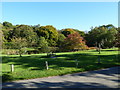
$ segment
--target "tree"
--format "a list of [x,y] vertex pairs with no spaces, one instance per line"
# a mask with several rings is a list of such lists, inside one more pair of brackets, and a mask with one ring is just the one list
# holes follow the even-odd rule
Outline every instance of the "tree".
[[104,41],[103,45],[105,45],[102,47],[106,48],[108,48],[106,47],[110,48],[114,46],[115,46],[115,35],[119,32],[114,28],[110,28],[105,35],[105,39],[103,39],[103,43]]
[[34,46],[37,42],[37,37],[38,39],[37,35],[33,30],[33,28],[27,25],[17,25],[13,30],[13,34],[12,32],[13,36],[12,34],[13,37],[11,38],[17,37],[18,38],[22,37],[20,38],[26,38],[27,42],[29,43],[28,46],[29,47],[30,47]]
[[[2,41],[3,43],[2,39],[3,33],[1,29],[1,26],[0,29],[0,51],[2,49]],[[0,53],[1,53],[2,52],[0,52]]]
[[92,30],[87,33],[89,34],[86,34],[85,38],[87,42],[87,45],[91,47],[96,47],[94,46],[98,47],[99,45],[103,48],[111,48],[113,45],[114,47],[115,35],[117,32],[116,28],[114,26],[110,25],[103,25],[101,26],[90,29]]
[[58,35],[58,39],[57,46],[60,47],[61,47],[66,37],[65,38],[64,34],[59,33]]
[[79,29],[74,29],[74,31],[78,32],[83,38],[85,36],[85,32],[83,31],[77,30]]
[[[3,25],[1,25],[2,28],[1,29],[3,33],[4,37],[7,41],[10,41],[12,36],[11,32],[12,32],[14,26],[12,26],[12,24],[8,22],[3,22]],[[9,24],[10,24],[10,25],[9,26]]]
[[72,50],[79,49],[83,49],[88,46],[85,45],[85,42],[83,38],[84,37],[81,37],[79,33],[75,32],[77,33],[69,34],[68,37],[67,36],[63,44],[62,48],[65,50],[71,51]]
[[27,40],[24,38],[20,38],[22,37],[16,38],[16,37],[11,40],[12,46],[11,47],[15,49],[18,49],[19,50],[19,54],[21,58],[23,52],[22,49],[23,48],[27,46]]
[[68,28],[64,29],[62,29],[61,33],[64,34],[65,38],[66,37],[70,34],[71,34],[75,33],[74,29]]
[[4,21],[6,22],[3,22],[3,26],[6,28],[13,28],[13,27],[12,23],[8,22]]
[[51,25],[46,25],[48,26],[41,26],[37,31],[38,36],[41,37],[39,36],[45,37],[45,38],[47,41],[50,47],[51,46],[56,46],[57,45],[58,37],[58,33],[56,29],[56,28]]
[[3,25],[1,23],[0,26],[0,49],[5,48],[6,48],[7,39],[6,41],[5,37],[3,29],[2,31],[3,27],[2,29]]
[[119,49],[120,51],[120,27],[118,27],[118,32],[115,36],[115,44]]
[[46,41],[44,37],[40,37],[39,42],[39,50],[42,52],[49,52],[48,42]]

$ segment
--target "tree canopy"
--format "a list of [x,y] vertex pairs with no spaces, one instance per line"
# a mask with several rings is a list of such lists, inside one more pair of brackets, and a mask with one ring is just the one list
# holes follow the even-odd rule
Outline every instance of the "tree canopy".
[[[111,24],[105,25],[100,26],[92,28],[91,29],[88,33],[86,33],[83,31],[76,29],[71,28],[67,28],[59,30],[57,30],[54,26],[50,25],[42,26],[40,24],[36,25],[23,25],[25,24],[17,25],[13,25],[12,23],[8,22],[4,21],[6,22],[0,23],[1,30],[0,33],[2,36],[2,41],[0,41],[0,45],[2,43],[3,48],[7,48],[5,49],[11,48],[11,46],[13,42],[16,43],[17,42],[18,43],[20,44],[21,43],[17,41],[22,41],[28,43],[24,46],[30,48],[30,47],[34,48],[38,48],[43,47],[40,49],[44,49],[40,51],[46,52],[45,51],[45,48],[53,47],[61,49],[62,48],[64,48],[64,50],[68,51],[76,49],[81,49],[89,47],[99,47],[97,46],[101,45],[101,48],[110,48],[114,46],[119,46],[119,41],[120,41],[118,37],[120,36],[119,34],[120,30]],[[23,41],[23,37],[25,39]],[[17,49],[19,48],[13,47]]]
[[82,49],[88,46],[85,45],[85,42],[83,38],[84,37],[81,37],[79,33],[75,32],[76,33],[70,34],[65,38],[62,48],[65,50],[71,50],[69,51],[76,49]]
[[114,46],[115,36],[117,33],[118,32],[116,28],[112,25],[105,25],[97,27],[90,29],[92,30],[87,33],[89,34],[86,34],[85,38],[87,42],[88,47],[89,46],[98,46],[100,43],[103,48],[107,48],[108,47],[109,48],[113,46]]

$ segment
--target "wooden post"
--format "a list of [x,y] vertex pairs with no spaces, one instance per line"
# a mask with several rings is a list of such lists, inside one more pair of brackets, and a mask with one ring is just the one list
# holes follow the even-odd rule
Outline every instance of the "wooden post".
[[12,63],[11,68],[11,72],[14,72],[14,65]]
[[46,62],[45,60],[46,66],[47,71],[49,69],[48,64],[47,60]]

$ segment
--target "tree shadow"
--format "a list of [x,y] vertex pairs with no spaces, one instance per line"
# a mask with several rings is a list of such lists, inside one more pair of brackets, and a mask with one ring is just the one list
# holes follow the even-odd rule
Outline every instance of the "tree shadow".
[[[15,57],[8,57],[10,58],[3,57],[3,59],[2,63],[10,64],[12,63],[16,65],[22,65],[22,68],[34,67],[41,70],[45,69],[45,61],[48,61],[49,63],[49,65],[57,65],[59,67],[74,67],[76,66],[75,62],[77,61],[75,60],[78,60],[80,65],[82,65],[79,67],[83,67],[87,65],[96,65],[94,66],[98,65],[96,63],[98,59],[98,56],[97,55],[83,54],[65,54],[61,55],[56,55],[56,58],[46,58],[43,56],[36,56],[26,57],[28,56],[24,57],[19,57],[13,58]],[[106,64],[109,62],[111,63],[115,61],[111,60],[113,61],[109,61],[109,58],[115,58],[115,56],[113,55],[106,55],[108,56],[104,55],[99,56],[101,57],[101,62],[106,62],[103,64],[107,63]],[[64,58],[61,58],[62,57]]]
[[[41,81],[29,81],[29,83],[27,82],[13,82],[3,83],[3,88],[111,88],[111,87],[98,82],[88,82],[90,81],[86,82],[88,81],[84,82],[81,82],[77,81],[79,82],[72,81],[66,80],[68,81],[65,80],[61,82],[57,81],[58,82],[54,81],[56,82],[52,81],[54,82],[49,81],[45,81],[43,80]],[[118,88],[118,86],[114,86],[113,88]]]
[[[19,57],[3,57],[2,63],[5,64],[9,64],[7,65],[14,64],[17,68],[21,67],[20,68],[26,69],[30,68],[30,69],[29,70],[33,71],[40,70],[44,70],[46,69],[45,62],[46,61],[48,61],[49,67],[51,69],[58,70],[62,70],[63,67],[72,68],[76,68],[76,58],[78,62],[78,64],[77,68],[79,69],[83,69],[83,71],[87,71],[96,70],[102,68],[106,68],[110,67],[115,66],[118,61],[112,60],[111,59],[112,57],[113,59],[115,55],[104,55],[100,56],[101,58],[101,64],[98,64],[98,57],[97,55],[85,54],[81,54],[75,53],[77,54],[68,54],[56,55],[56,58],[46,58],[44,57],[45,55],[38,56],[38,55],[31,56],[27,57],[29,56]],[[69,73],[74,73],[79,71],[72,71]],[[7,73],[9,71],[3,71],[3,73]],[[61,75],[68,74],[66,73],[62,73],[64,74],[59,74]],[[31,67],[32,67],[31,69],[30,67]]]
[[[105,69],[92,71],[89,71],[89,73],[85,72],[83,73],[79,73],[71,74],[71,76],[85,76],[90,78],[93,77],[103,79],[109,80],[117,82],[120,82],[119,78],[120,72],[120,66],[115,66],[117,67],[113,67]],[[110,77],[114,77],[118,79],[116,80]]]

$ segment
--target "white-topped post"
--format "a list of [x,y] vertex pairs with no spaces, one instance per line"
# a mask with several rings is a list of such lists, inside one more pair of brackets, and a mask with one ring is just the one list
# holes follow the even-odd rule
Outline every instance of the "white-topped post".
[[49,69],[48,64],[47,60],[46,62],[45,60],[46,66],[47,71]]
[[14,65],[12,63],[11,68],[11,72],[14,72]]

